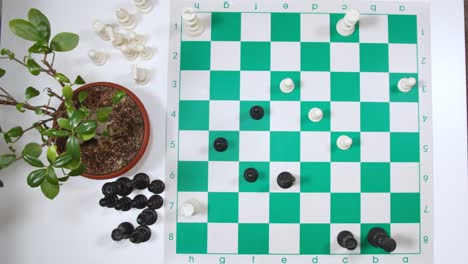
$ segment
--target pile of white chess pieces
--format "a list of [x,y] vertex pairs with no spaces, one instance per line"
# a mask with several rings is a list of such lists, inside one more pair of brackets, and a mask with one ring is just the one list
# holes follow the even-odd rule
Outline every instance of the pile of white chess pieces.
[[[143,60],[150,60],[153,56],[153,49],[145,45],[147,44],[144,36],[138,34],[133,31],[137,25],[137,16],[122,8],[116,9],[116,15],[117,21],[128,33],[124,34],[117,31],[117,28],[98,20],[93,23],[94,32],[104,41],[110,41],[113,47],[119,49],[124,57],[129,61],[133,61],[140,57]],[[140,85],[146,84],[151,80],[151,75],[149,70],[141,68],[136,65],[132,65],[132,76],[136,83]],[[100,66],[104,65],[110,56],[106,53],[92,49],[88,53],[88,57],[95,65]],[[151,12],[153,8],[153,4],[152,0],[133,0],[133,1],[138,12],[144,14]]]

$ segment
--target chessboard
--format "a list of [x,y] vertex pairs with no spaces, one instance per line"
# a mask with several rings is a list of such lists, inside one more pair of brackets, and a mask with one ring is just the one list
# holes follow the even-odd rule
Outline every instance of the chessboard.
[[[395,1],[215,1],[176,0],[171,2],[171,21],[167,118],[167,195],[165,263],[407,263],[426,264],[433,263],[433,223],[431,89],[429,7],[423,3]],[[356,10],[360,18],[350,24]]]

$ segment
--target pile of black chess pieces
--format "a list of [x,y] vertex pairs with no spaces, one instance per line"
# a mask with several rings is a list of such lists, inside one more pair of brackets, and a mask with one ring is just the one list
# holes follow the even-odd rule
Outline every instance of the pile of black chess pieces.
[[[160,180],[151,181],[148,175],[144,173],[137,173],[132,180],[126,177],[120,178],[113,182],[105,183],[102,188],[102,193],[106,196],[98,202],[102,207],[106,207],[121,211],[128,211],[133,208],[144,210],[137,216],[137,222],[139,226],[135,228],[130,222],[122,222],[117,228],[113,230],[111,236],[114,241],[120,241],[124,239],[128,239],[135,244],[143,243],[149,240],[151,236],[151,230],[148,226],[155,224],[158,218],[157,210],[163,206],[163,198],[159,195],[165,190],[165,184]],[[132,199],[127,196],[132,193],[134,189],[141,190],[148,189],[153,195],[148,198],[145,195],[139,194]]]

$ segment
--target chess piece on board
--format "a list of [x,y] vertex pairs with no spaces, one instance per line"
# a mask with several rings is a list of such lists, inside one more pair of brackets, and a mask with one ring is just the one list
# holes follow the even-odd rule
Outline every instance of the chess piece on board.
[[201,206],[200,202],[198,200],[194,199],[190,199],[190,200],[185,201],[182,206],[181,211],[182,215],[186,217],[190,217],[195,215],[200,212]]
[[406,93],[410,91],[416,85],[417,81],[415,78],[411,77],[409,78],[404,78],[400,79],[397,85],[398,89],[402,92]]
[[355,30],[355,26],[359,20],[360,18],[360,14],[358,10],[354,9],[349,9],[351,10],[348,10],[343,18],[339,20],[336,26],[336,29],[339,34],[343,36],[349,36],[353,34]]
[[343,231],[338,234],[337,239],[338,243],[340,246],[349,250],[353,250],[357,248],[358,243],[351,232],[347,231]]
[[250,109],[250,115],[252,119],[256,120],[260,120],[264,117],[265,113],[263,107],[256,105]]
[[337,143],[337,147],[342,150],[347,150],[352,147],[353,141],[349,136],[343,135],[339,137],[338,136]]
[[183,27],[185,32],[190,35],[194,37],[199,35],[203,32],[204,28],[194,8],[187,8],[183,10],[182,17]]
[[258,171],[254,168],[249,168],[244,171],[244,178],[246,181],[251,183],[257,181],[259,175]]
[[286,78],[280,82],[280,90],[284,93],[290,93],[294,90],[295,86],[294,81],[290,78]]
[[381,248],[387,252],[393,252],[396,248],[396,242],[394,239],[390,238],[386,232],[383,228],[375,227],[370,230],[368,234],[368,241],[372,246]]
[[320,108],[314,107],[316,108],[312,108],[308,113],[308,117],[310,121],[315,122],[320,122],[322,120],[323,116],[323,112]]
[[214,149],[218,152],[223,152],[227,150],[228,148],[228,142],[225,138],[219,137],[220,138],[216,138],[213,144]]
[[294,183],[296,179],[295,178],[291,173],[287,172],[283,172],[279,174],[277,178],[277,183],[281,188],[286,189],[291,188]]

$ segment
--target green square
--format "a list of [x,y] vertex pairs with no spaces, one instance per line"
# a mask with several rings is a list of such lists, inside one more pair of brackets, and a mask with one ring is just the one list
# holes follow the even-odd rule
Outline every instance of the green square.
[[211,16],[211,41],[240,41],[241,35],[241,13],[225,12],[213,12]]
[[183,41],[181,44],[181,56],[180,54],[181,62],[181,70],[210,70],[211,58],[210,60],[211,49],[210,42],[194,41]]
[[331,223],[360,223],[361,211],[361,202],[360,193],[331,193]]
[[[361,154],[360,132],[331,132],[331,160],[334,162],[359,162]],[[350,137],[353,142],[351,147],[347,150],[342,150],[337,147],[337,140],[341,135],[345,135]]]
[[270,161],[300,161],[300,132],[270,132]]
[[240,71],[212,71],[210,75],[210,100],[239,100],[240,96]]
[[390,73],[390,79],[389,77],[390,83],[390,101],[393,102],[418,102],[419,100],[419,88],[418,90],[419,83],[408,92],[401,92],[398,88],[398,83],[400,79],[405,78],[410,78],[412,77],[418,80],[418,75],[409,73],[410,74],[394,73]]
[[420,213],[421,209],[420,194],[418,193],[391,193],[391,223],[420,223]]
[[300,223],[300,193],[270,193],[270,223]]
[[[240,162],[239,167],[239,192],[269,192],[269,162]],[[244,175],[245,170],[249,168],[253,168],[257,170],[259,175],[257,181],[253,182],[249,182],[245,180]]]
[[330,71],[330,43],[321,43],[301,42],[301,71]]
[[390,254],[379,247],[375,247],[368,243],[368,234],[370,230],[376,227],[383,228],[391,238],[391,233],[390,224],[361,224],[361,242],[360,244],[361,254],[376,254],[374,255],[380,254],[378,255],[385,254]]
[[360,72],[389,72],[389,55],[388,44],[376,44],[360,43]]
[[360,77],[359,73],[339,72],[331,72],[331,101],[360,101]]
[[179,130],[208,130],[209,126],[209,101],[179,101]]
[[206,223],[177,223],[177,231],[176,246],[176,250],[178,254],[207,254],[207,236],[208,232]]
[[[330,131],[330,102],[301,102],[301,131]],[[314,122],[310,120],[308,116],[309,112],[313,108],[320,108],[323,112],[323,119],[318,122]]]
[[300,185],[301,189],[300,192],[330,192],[331,180],[331,174],[330,163],[311,162],[307,163],[303,161],[300,165],[300,173],[301,181]]
[[361,192],[390,192],[390,163],[361,163]]
[[336,27],[337,24],[340,19],[344,18],[345,14],[330,14],[330,36],[331,42],[359,42],[359,21],[355,26],[355,30],[352,35],[348,36],[342,36],[337,32]]
[[330,254],[330,236],[330,224],[300,224],[300,254],[309,255],[326,255]]
[[[299,72],[271,72],[271,80],[270,84],[271,86],[270,93],[272,101],[300,101],[300,94],[301,80]],[[287,78],[292,79],[295,85],[295,87],[293,91],[289,93],[285,93],[281,91],[280,86],[281,81]]]
[[[209,161],[239,161],[239,131],[209,131]],[[223,152],[219,152],[214,149],[213,142],[218,138],[225,138],[228,143],[228,148]]]
[[204,192],[208,191],[208,162],[188,161],[179,161],[178,166],[178,191],[187,192]]
[[271,41],[300,41],[300,35],[301,31],[300,26],[300,13],[271,13]]
[[268,254],[269,250],[269,224],[239,224],[238,239],[238,254]]
[[241,70],[246,71],[269,71],[270,69],[271,56],[270,54],[271,46],[270,42],[241,42]]
[[388,15],[388,23],[389,43],[396,43],[417,44],[417,15]]
[[390,142],[391,162],[420,162],[419,139],[419,133],[390,133]]
[[390,132],[390,114],[389,103],[362,102],[361,103],[360,107],[361,123],[361,131],[370,132]]
[[239,209],[238,200],[239,200],[238,193],[218,192],[209,192],[208,195],[208,222],[213,223],[238,223],[238,207]]
[[[270,101],[241,101],[240,106],[240,130],[249,131],[270,131]],[[264,116],[262,119],[258,120],[253,119],[250,115],[250,111],[253,106],[261,106],[264,110]]]

